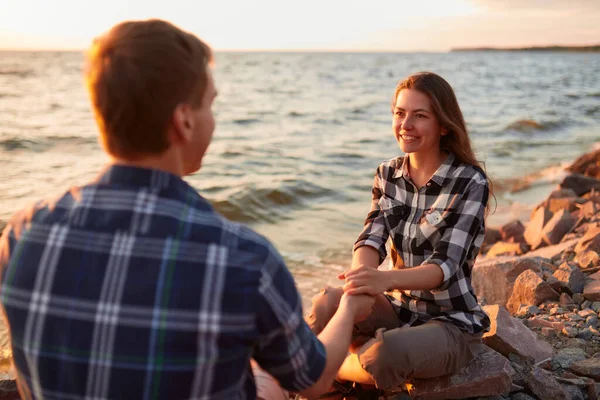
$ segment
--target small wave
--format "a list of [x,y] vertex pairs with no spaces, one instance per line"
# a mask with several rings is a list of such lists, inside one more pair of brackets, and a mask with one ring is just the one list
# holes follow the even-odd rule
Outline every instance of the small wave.
[[527,133],[530,133],[534,131],[545,131],[550,130],[556,128],[560,126],[560,124],[552,122],[541,123],[534,120],[528,119],[523,119],[512,123],[505,128],[505,130],[509,130]]
[[318,124],[331,125],[341,125],[344,123],[338,119],[327,119],[319,118],[314,120],[314,122]]
[[24,150],[28,150],[39,151],[41,147],[45,147],[43,145],[35,141],[26,139],[9,138],[9,139],[0,140],[0,148],[6,151]]
[[327,157],[332,158],[353,159],[362,159],[366,158],[362,155],[357,153],[341,152],[338,152],[340,153],[331,153],[327,155]]
[[0,98],[17,98],[21,96],[16,94],[10,93],[0,93]]
[[296,118],[297,117],[302,117],[306,115],[304,114],[296,111],[292,111],[287,114],[288,117]]
[[0,140],[0,148],[6,151],[29,150],[27,151],[42,152],[56,145],[84,145],[97,143],[97,139],[94,137],[68,136],[49,136],[41,138],[40,140],[33,140],[21,138],[11,138]]
[[587,108],[584,112],[585,114],[590,116],[598,114],[600,111],[600,106],[592,106],[594,107]]
[[326,195],[331,191],[327,189],[306,181],[293,181],[284,181],[279,187],[266,187],[258,188],[253,185],[249,186],[225,199],[216,199],[212,201],[213,207],[224,216],[232,220],[245,223],[256,222],[264,222],[275,223],[283,219],[288,219],[286,210],[291,207],[294,208],[301,207],[305,200]]
[[600,98],[600,92],[595,92],[587,94],[587,97],[591,97]]
[[32,70],[11,69],[0,69],[0,75],[16,76],[22,78],[28,77],[34,75],[34,71]]
[[235,119],[234,118],[233,123],[240,125],[248,125],[258,123],[260,122],[260,120],[255,118],[248,118],[244,119]]

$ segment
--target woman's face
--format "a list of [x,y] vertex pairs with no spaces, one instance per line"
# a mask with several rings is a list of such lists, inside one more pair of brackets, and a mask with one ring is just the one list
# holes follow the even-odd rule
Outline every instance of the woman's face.
[[396,138],[402,151],[407,154],[412,153],[418,153],[427,154],[431,152],[439,151],[442,129],[435,114],[434,114],[428,97],[423,93],[414,89],[402,89],[398,94],[393,112],[393,130]]

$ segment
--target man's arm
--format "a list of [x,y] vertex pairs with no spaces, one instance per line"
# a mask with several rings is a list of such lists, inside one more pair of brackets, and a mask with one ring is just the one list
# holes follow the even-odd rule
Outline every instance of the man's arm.
[[260,282],[257,321],[259,336],[257,346],[253,356],[263,370],[269,373],[287,390],[300,393],[309,398],[314,398],[326,391],[330,386],[350,347],[353,326],[355,321],[366,318],[371,311],[374,300],[367,296],[343,296],[337,311],[317,339],[302,317],[302,302],[292,277],[277,252],[273,249],[262,271],[262,277]]
[[351,343],[352,329],[355,322],[365,319],[370,314],[375,298],[363,296],[349,296],[344,293],[337,311],[324,329],[318,336],[318,338],[325,348],[327,354],[325,367],[321,375],[316,383],[307,389],[300,391],[301,395],[309,399],[316,398],[325,392],[330,388],[337,373],[346,357]]

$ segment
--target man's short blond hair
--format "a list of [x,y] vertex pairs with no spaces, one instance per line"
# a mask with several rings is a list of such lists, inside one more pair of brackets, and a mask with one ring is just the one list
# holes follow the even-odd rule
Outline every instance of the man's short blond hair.
[[100,130],[102,142],[107,152],[114,156],[131,159],[144,155],[158,155],[168,148],[167,131],[177,104],[187,102],[194,106],[199,106],[207,85],[207,69],[212,60],[212,52],[208,45],[192,34],[184,31],[166,21],[153,19],[142,21],[129,21],[118,24],[94,42],[88,53],[88,65],[85,76],[96,120]]

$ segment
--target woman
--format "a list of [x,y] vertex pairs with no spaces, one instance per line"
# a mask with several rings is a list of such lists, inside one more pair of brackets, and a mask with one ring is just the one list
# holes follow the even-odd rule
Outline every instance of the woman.
[[[343,288],[327,288],[315,297],[308,321],[315,332],[320,331],[334,311],[341,293],[376,295],[376,304],[370,317],[355,327],[357,340],[354,354],[348,356],[338,374],[338,380],[370,384],[385,390],[399,388],[407,378],[429,378],[453,373],[469,363],[481,348],[481,336],[489,327],[489,318],[478,304],[471,282],[471,271],[484,235],[484,220],[490,191],[487,178],[474,155],[461,111],[452,88],[444,79],[434,73],[424,72],[410,76],[397,86],[392,106],[394,135],[405,155],[386,161],[378,167],[373,184],[371,208],[363,230],[355,244],[351,269],[340,275],[345,281]],[[377,270],[387,255],[386,244],[391,239],[391,258],[393,269]]]

